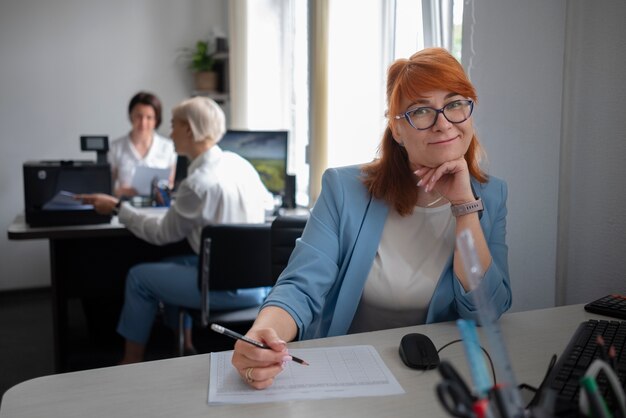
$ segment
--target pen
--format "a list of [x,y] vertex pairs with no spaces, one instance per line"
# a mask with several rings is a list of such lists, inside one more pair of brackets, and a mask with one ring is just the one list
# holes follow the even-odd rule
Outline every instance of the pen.
[[617,371],[617,365],[616,361],[617,353],[615,347],[616,346],[611,345],[608,350],[609,364],[616,373]]
[[605,345],[604,339],[601,335],[597,335],[596,338],[596,342],[601,359],[607,363],[609,363],[608,354],[607,349]]
[[610,411],[606,416],[604,407],[606,406],[605,399],[598,388],[596,379],[602,372],[602,377],[608,381],[608,390],[607,396],[612,395],[615,405],[614,409],[615,417],[626,418],[626,397],[623,390],[618,376],[614,370],[605,362],[599,359],[595,359],[588,367],[584,375],[580,380],[581,390],[580,388],[579,405],[580,411],[594,418],[613,418]]
[[601,359],[606,362],[610,366],[611,366],[614,371],[616,371],[616,351],[614,346],[612,345],[609,347],[606,346],[605,341],[602,335],[596,335],[596,341],[600,355]]
[[[211,324],[211,329],[216,332],[225,335],[234,339],[241,340],[246,342],[257,347],[264,349],[272,349],[265,344],[233,331],[226,328],[217,324]],[[291,355],[293,361],[298,363],[302,365],[309,365],[309,363],[304,360],[297,357]]]
[[592,376],[584,376],[580,379],[580,383],[588,398],[589,411],[588,411],[593,418],[611,418],[612,416],[609,411],[607,406],[599,391],[599,389],[595,380]]

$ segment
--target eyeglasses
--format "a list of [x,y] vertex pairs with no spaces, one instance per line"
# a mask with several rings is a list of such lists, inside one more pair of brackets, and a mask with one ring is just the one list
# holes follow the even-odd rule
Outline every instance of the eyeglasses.
[[451,123],[457,124],[466,121],[471,115],[473,111],[474,100],[456,100],[449,103],[445,106],[439,109],[428,107],[419,107],[410,109],[403,114],[394,116],[394,119],[398,120],[404,118],[415,130],[425,130],[434,126],[440,113]]

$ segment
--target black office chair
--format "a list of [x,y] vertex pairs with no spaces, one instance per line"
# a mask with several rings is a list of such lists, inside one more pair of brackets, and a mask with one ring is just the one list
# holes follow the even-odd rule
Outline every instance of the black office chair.
[[179,315],[178,334],[178,354],[182,356],[184,339],[183,320],[185,312],[190,313],[196,319],[199,313],[201,327],[206,327],[210,323],[218,323],[227,327],[240,327],[252,324],[258,313],[258,306],[242,309],[223,311],[212,311],[209,305],[209,292],[217,290],[230,290],[250,288],[273,285],[275,281],[270,268],[271,252],[271,223],[263,224],[233,224],[211,225],[204,227],[201,237],[201,246],[199,258],[198,284],[203,302],[200,311],[186,308],[182,309]]
[[275,281],[287,265],[292,252],[295,246],[296,239],[301,236],[309,216],[292,216],[284,215],[278,217],[272,222],[271,229],[271,272]]

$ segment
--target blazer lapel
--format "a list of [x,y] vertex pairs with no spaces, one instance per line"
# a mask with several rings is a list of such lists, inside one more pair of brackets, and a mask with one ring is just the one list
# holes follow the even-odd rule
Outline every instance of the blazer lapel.
[[371,198],[356,239],[353,252],[343,279],[343,284],[338,296],[334,315],[329,328],[328,336],[344,335],[350,326],[358,305],[362,291],[378,247],[389,209],[383,201]]

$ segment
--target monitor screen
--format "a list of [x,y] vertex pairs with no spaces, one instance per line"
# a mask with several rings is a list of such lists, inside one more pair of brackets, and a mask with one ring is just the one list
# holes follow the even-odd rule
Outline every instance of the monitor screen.
[[276,195],[284,195],[286,182],[287,172],[288,131],[240,131],[228,130],[218,144],[222,149],[236,153],[249,161],[255,168],[259,174],[263,183],[269,191]]

